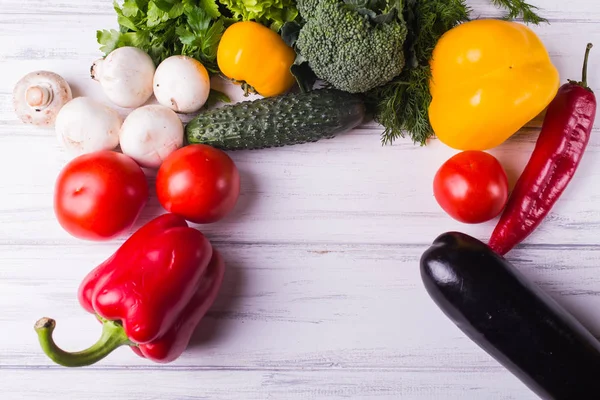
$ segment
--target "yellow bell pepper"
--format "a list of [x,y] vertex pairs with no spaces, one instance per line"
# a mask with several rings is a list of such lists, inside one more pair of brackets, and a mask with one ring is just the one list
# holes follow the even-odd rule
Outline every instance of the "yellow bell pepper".
[[543,111],[556,95],[560,82],[559,73],[551,61],[548,53],[540,39],[533,31],[523,24],[500,20],[476,20],[459,25],[447,32],[439,41],[434,50],[431,65],[430,91],[433,98],[429,108],[429,117],[436,137],[450,147],[460,150],[485,150],[498,146]]
[[253,21],[243,21],[234,23],[226,29],[220,41],[217,52],[217,61],[220,71],[227,77],[242,85],[246,91],[250,90],[266,97],[276,96],[285,93],[297,82],[289,69],[295,61],[296,55],[293,49],[287,45],[277,33],[261,24]]

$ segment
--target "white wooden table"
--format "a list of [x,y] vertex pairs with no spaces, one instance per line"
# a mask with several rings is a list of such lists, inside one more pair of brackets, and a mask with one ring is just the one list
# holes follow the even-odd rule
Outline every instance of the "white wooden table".
[[[345,399],[535,399],[524,385],[468,339],[437,309],[424,290],[417,270],[420,255],[438,234],[456,229],[486,240],[496,221],[474,226],[454,222],[439,209],[432,195],[431,181],[437,168],[455,152],[435,141],[423,149],[406,139],[382,148],[377,125],[369,125],[333,139],[311,144],[262,151],[231,153],[242,173],[242,194],[235,212],[221,223],[201,228],[225,256],[228,272],[218,301],[200,325],[191,346],[178,361],[163,366],[143,360],[124,347],[92,367],[68,370],[49,361],[40,349],[32,325],[42,315],[57,319],[56,342],[70,351],[85,348],[99,337],[99,325],[77,303],[76,290],[84,275],[113,252],[125,238],[106,243],[83,242],[69,236],[56,222],[51,206],[55,177],[69,159],[52,132],[24,125],[13,115],[11,99],[12,86],[25,73],[39,69],[52,70],[66,77],[76,94],[105,99],[97,83],[89,78],[89,65],[100,56],[94,32],[117,24],[110,0],[0,0],[0,395],[1,399]],[[523,245],[509,254],[510,259],[583,321],[595,333],[600,335],[600,130],[598,124],[578,174],[547,220]],[[579,79],[584,48],[588,40],[596,43],[590,62],[590,83],[600,94],[600,4],[595,0],[532,0],[552,22],[537,29],[563,79]],[[500,158],[514,183],[529,156],[539,130],[530,127],[490,153]],[[499,15],[485,0],[471,0],[477,15]],[[163,212],[154,195],[141,219],[141,223]]]

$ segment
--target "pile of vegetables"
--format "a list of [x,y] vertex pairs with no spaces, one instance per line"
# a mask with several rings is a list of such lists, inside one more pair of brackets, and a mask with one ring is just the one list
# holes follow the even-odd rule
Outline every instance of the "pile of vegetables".
[[[433,99],[430,90],[432,53],[438,42],[445,33],[470,19],[470,10],[464,0],[436,0],[428,1],[406,0],[257,0],[253,1],[241,0],[126,0],[122,5],[114,4],[120,29],[98,30],[97,39],[106,55],[121,47],[133,46],[147,52],[157,65],[173,55],[184,55],[200,61],[211,75],[220,75],[242,86],[246,93],[257,93],[264,97],[283,96],[294,90],[310,91],[323,85],[357,95],[365,104],[368,115],[383,126],[382,142],[390,144],[407,135],[415,142],[423,145],[437,133],[430,120],[429,109]],[[546,21],[537,14],[535,7],[521,0],[491,0],[496,6],[507,9],[507,19],[522,18],[524,22],[537,24]],[[231,54],[243,54],[243,61],[233,63]],[[279,146],[299,143],[281,138]],[[212,91],[212,98],[227,100],[223,95]],[[239,25],[240,21],[251,21],[257,24]],[[272,31],[271,36],[263,28]]]
[[[524,60],[537,60],[536,66],[527,72],[527,63],[509,64],[509,77],[491,77],[497,84],[488,84],[490,93],[479,91],[476,97],[460,97],[454,105],[439,106],[440,126],[451,133],[445,139],[456,148],[488,148],[507,139],[516,124],[525,121],[547,106],[543,125],[530,159],[509,196],[506,175],[499,162],[492,155],[480,150],[464,150],[442,165],[435,178],[434,193],[441,206],[457,220],[469,223],[480,223],[501,215],[487,245],[471,236],[457,232],[448,232],[439,236],[422,256],[420,264],[421,277],[426,291],[441,310],[464,334],[511,372],[540,397],[549,399],[584,398],[600,389],[597,377],[600,372],[600,342],[571,313],[519,272],[515,266],[502,257],[536,230],[559,199],[576,172],[587,147],[596,117],[597,103],[595,95],[587,83],[587,65],[592,43],[586,46],[581,81],[569,81],[558,88],[558,75],[540,43],[530,32],[505,45],[513,50],[521,47]],[[463,122],[450,115],[467,108],[469,103],[501,104],[498,110],[484,114],[488,118]],[[519,82],[525,86],[502,99],[500,86],[513,82],[510,71],[524,67],[517,76],[529,76],[528,80]],[[448,77],[439,81],[442,87],[433,89],[434,99],[439,93],[457,88],[450,85],[450,72],[440,65],[439,75],[448,73]],[[480,127],[488,121],[492,121],[493,136],[482,138]],[[453,124],[464,127],[466,138],[452,135]],[[481,22],[474,29],[485,36],[484,26],[495,22]],[[433,65],[444,62],[443,44]],[[526,54],[524,43],[539,47]],[[499,26],[495,29],[523,30],[515,26]],[[453,73],[453,79],[460,80],[460,74]]]
[[[150,189],[144,168],[157,170],[156,191],[160,203],[166,212],[140,227],[108,258],[89,273],[78,288],[79,304],[102,323],[102,334],[98,342],[85,350],[73,353],[62,350],[52,338],[57,323],[49,317],[40,318],[35,325],[41,347],[50,359],[63,366],[74,367],[95,364],[120,346],[129,346],[137,355],[159,363],[172,362],[183,353],[197,325],[215,301],[223,280],[225,265],[220,254],[199,230],[189,226],[188,222],[200,224],[216,223],[231,213],[238,201],[241,183],[237,166],[224,151],[202,144],[184,146],[184,126],[178,113],[193,112],[203,107],[209,96],[210,84],[207,69],[196,59],[178,55],[167,58],[156,68],[152,59],[139,48],[120,47],[92,65],[92,78],[99,82],[107,98],[116,105],[131,109],[126,118],[106,103],[85,96],[74,98],[67,80],[52,72],[38,71],[27,74],[14,87],[15,112],[23,122],[44,127],[54,127],[59,142],[72,158],[59,173],[54,186],[53,210],[60,226],[75,238],[91,241],[104,241],[121,236],[134,227],[148,201]],[[146,104],[153,94],[159,104]]]
[[[192,224],[218,223],[234,210],[240,191],[240,174],[226,151],[259,149],[319,141],[349,131],[372,117],[383,126],[382,143],[389,143],[406,135],[423,146],[433,136],[459,152],[441,165],[434,178],[433,194],[442,209],[457,221],[474,225],[500,217],[488,245],[456,232],[440,236],[420,261],[424,286],[444,312],[474,340],[513,371],[535,391],[546,396],[574,395],[582,378],[589,385],[596,385],[595,375],[600,369],[600,345],[566,312],[514,271],[514,267],[501,258],[539,226],[574,176],[585,151],[595,119],[597,99],[587,84],[587,65],[591,44],[586,49],[582,80],[560,84],[559,74],[540,38],[525,24],[545,22],[534,7],[521,0],[490,0],[507,11],[506,19],[472,20],[464,0],[127,0],[115,6],[119,29],[99,30],[96,37],[105,56],[93,63],[90,75],[101,87],[109,103],[129,110],[125,119],[109,104],[85,96],[75,98],[66,80],[50,71],[35,71],[24,76],[14,88],[15,114],[25,123],[54,128],[59,142],[73,158],[62,170],[55,183],[54,212],[64,231],[82,240],[109,240],[132,229],[147,202],[150,191],[144,169],[156,170],[156,194],[166,213],[139,228],[114,254],[89,273],[78,290],[79,304],[103,323],[101,340],[82,353],[63,352],[53,341],[54,319],[42,318],[35,325],[43,351],[54,361],[68,367],[94,364],[121,346],[129,346],[139,355],[159,363],[174,361],[185,349],[193,330],[213,303],[222,282],[224,267],[220,254]],[[500,145],[545,109],[546,114],[542,130],[527,166],[511,194],[503,165],[486,151]],[[241,92],[258,94],[259,99],[214,107],[218,102],[231,103],[227,97],[211,88],[212,79],[221,77],[238,86]],[[516,330],[541,339],[514,352],[511,334]],[[578,369],[567,363],[572,354],[585,367]],[[571,373],[562,385],[556,371]],[[538,355],[558,354],[538,362]],[[182,113],[193,118],[184,125]]]

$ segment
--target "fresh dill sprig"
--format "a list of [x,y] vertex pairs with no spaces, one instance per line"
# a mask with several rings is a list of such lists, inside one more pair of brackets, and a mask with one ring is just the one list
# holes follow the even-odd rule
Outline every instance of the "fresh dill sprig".
[[548,22],[547,19],[541,17],[535,12],[540,8],[527,3],[523,0],[492,0],[492,3],[496,6],[500,8],[505,8],[508,12],[505,18],[510,20],[520,18],[526,23],[539,24],[544,22]]
[[413,140],[423,145],[431,135],[432,130],[427,113],[422,112],[427,109],[432,97],[429,92],[429,80],[430,72],[428,66],[420,66],[405,69],[401,75],[383,87],[374,89],[373,97],[381,99],[376,105],[375,120],[385,127],[382,137],[383,144],[392,144],[394,140],[400,136],[404,137],[404,131],[408,132]]

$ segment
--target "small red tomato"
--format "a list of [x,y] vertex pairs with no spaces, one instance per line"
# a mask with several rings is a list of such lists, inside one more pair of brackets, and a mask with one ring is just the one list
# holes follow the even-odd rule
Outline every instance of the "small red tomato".
[[160,203],[167,211],[181,216],[190,222],[203,224],[216,222],[221,219],[233,209],[238,200],[240,189],[240,178],[238,170],[234,162],[225,152],[207,145],[193,144],[179,149],[167,157],[159,168],[156,181],[157,195]]
[[472,224],[486,222],[498,216],[507,203],[509,190],[507,177],[503,168],[496,158],[486,152],[478,151],[465,151],[454,156],[444,163],[437,172],[434,179],[434,195],[441,208],[452,217],[460,222]]
[[99,151],[79,156],[70,161],[60,173],[55,184],[54,203],[54,211],[61,226],[74,237],[90,240],[107,240],[115,237],[131,227],[139,216],[148,199],[149,193],[146,177],[143,171],[134,160],[123,154],[112,151]]

